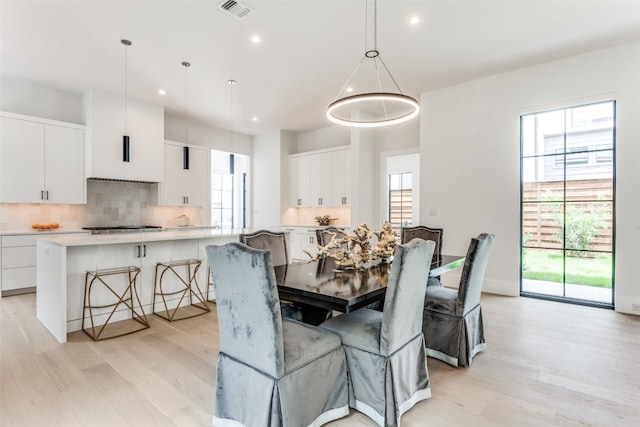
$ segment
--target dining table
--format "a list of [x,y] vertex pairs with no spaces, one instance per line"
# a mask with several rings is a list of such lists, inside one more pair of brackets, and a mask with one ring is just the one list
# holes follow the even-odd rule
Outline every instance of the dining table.
[[[327,257],[318,260],[301,263],[293,263],[274,267],[280,299],[328,310],[332,310],[347,313],[369,305],[384,299],[392,264],[387,262],[381,262],[364,269],[350,269],[340,268],[333,258]],[[429,277],[437,277],[462,266],[466,257],[459,255],[433,255]]]

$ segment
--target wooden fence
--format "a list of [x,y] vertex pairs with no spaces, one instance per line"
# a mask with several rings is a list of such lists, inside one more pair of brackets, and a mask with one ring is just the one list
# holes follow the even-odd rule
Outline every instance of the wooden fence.
[[[525,183],[523,187],[523,234],[526,240],[525,245],[535,247],[561,248],[563,243],[555,237],[560,231],[558,224],[558,216],[562,214],[562,203],[557,202],[563,198],[565,181],[547,181],[541,182]],[[588,180],[576,180],[566,181],[566,202],[588,212],[599,207],[604,213],[603,218],[606,226],[596,235],[589,249],[603,250],[607,251],[612,250],[612,230],[613,188],[611,179],[590,179]]]

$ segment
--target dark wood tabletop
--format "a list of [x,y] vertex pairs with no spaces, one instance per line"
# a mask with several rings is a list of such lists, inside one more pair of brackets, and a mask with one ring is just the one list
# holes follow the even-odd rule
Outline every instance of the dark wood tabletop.
[[[391,267],[391,264],[382,263],[364,270],[339,270],[332,258],[326,258],[321,260],[275,267],[276,276],[280,298],[284,300],[307,304],[322,308],[344,312],[350,312],[380,300],[384,297]],[[464,261],[464,256],[440,255],[433,258],[430,276],[438,276],[461,266]]]

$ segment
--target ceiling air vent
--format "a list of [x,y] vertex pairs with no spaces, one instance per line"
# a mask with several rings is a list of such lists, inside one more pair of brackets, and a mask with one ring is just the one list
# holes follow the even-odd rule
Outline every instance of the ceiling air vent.
[[247,6],[237,1],[233,0],[228,0],[219,4],[218,8],[230,14],[236,18],[240,20],[244,19],[244,18],[254,11]]

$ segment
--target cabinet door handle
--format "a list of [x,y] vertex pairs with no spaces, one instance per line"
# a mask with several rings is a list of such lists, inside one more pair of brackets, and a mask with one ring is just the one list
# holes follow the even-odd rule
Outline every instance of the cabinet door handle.
[[136,253],[135,257],[137,258],[140,258],[141,253],[141,249],[140,245],[138,245],[134,248],[136,248]]
[[45,191],[46,200],[49,200],[49,191],[47,191],[49,190]]
[[321,205],[322,205],[322,198],[318,198],[318,204]]
[[297,200],[297,205],[300,206],[301,204],[301,200],[299,197]]
[[143,247],[143,257],[146,257],[146,244],[142,245]]
[[185,198],[186,200],[186,204],[189,204],[189,199],[187,195]]
[[41,200],[44,200],[44,190],[41,190]]

